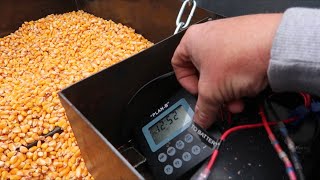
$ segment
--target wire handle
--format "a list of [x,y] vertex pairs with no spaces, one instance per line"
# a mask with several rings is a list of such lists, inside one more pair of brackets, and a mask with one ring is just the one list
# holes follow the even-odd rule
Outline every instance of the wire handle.
[[[197,4],[195,0],[185,0],[182,5],[179,12],[177,17],[176,20],[176,28],[174,32],[174,34],[176,34],[180,31],[184,29],[189,25],[192,18],[194,14],[196,7]],[[188,2],[190,7],[192,4],[192,8],[186,21],[187,22],[183,22],[181,19],[186,7],[186,6]]]

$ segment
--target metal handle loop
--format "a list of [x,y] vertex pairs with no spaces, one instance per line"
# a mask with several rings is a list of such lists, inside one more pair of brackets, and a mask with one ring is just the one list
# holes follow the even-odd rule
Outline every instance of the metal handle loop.
[[176,34],[180,31],[178,30],[181,30],[184,24],[183,22],[180,22],[177,26],[174,32],[174,34]]
[[[178,14],[176,21],[176,25],[177,27],[174,33],[175,35],[179,30],[184,29],[189,25],[195,11],[196,7],[197,4],[195,0],[185,0],[182,5]],[[188,2],[189,3],[190,3],[191,6],[192,4],[192,8],[186,21],[186,22],[181,21],[182,16],[184,12],[185,8]]]

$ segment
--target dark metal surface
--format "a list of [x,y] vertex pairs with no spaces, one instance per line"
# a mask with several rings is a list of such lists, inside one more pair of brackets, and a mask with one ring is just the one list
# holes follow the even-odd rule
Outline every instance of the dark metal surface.
[[315,7],[320,8],[320,0],[197,0],[198,6],[206,9],[225,17],[229,17],[250,14],[263,13],[284,12],[287,8],[292,7]]
[[46,16],[50,14],[57,14],[72,11],[77,9],[76,5],[74,0],[0,0],[0,38],[13,32],[19,28],[23,22],[32,20],[36,20]]

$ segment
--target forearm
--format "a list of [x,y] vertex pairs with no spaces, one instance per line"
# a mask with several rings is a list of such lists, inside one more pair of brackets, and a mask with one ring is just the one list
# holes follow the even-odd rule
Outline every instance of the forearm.
[[306,92],[317,95],[320,95],[320,10],[315,9],[293,8],[288,10],[284,13],[282,21],[279,27],[273,43],[268,71],[268,77],[270,85],[274,91],[289,91]]

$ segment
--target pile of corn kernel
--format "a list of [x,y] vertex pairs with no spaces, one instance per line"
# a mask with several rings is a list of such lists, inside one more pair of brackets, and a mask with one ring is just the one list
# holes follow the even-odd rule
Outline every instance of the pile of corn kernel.
[[[140,35],[135,33],[134,29],[99,18],[81,11],[55,15],[50,15],[36,21],[26,22],[15,32],[5,37],[0,39],[0,173],[1,179],[93,179],[87,170],[75,138],[57,94],[62,89],[90,75],[124,59],[152,45],[153,44]],[[53,130],[55,126],[61,127],[64,132],[46,138],[42,136]],[[38,140],[37,145],[28,149],[25,145]]]

